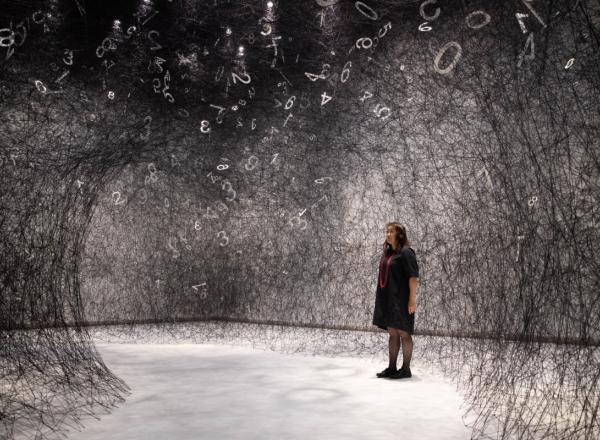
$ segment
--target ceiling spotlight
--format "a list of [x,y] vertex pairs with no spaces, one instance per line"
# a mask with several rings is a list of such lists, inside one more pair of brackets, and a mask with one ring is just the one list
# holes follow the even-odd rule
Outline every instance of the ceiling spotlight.
[[231,35],[232,33],[232,31],[230,27],[227,27],[226,30],[226,35]]
[[243,46],[240,46],[238,49],[239,54],[243,54],[245,49],[244,48]]
[[274,4],[273,3],[272,1],[268,1],[267,3],[267,7],[270,8],[272,8]]

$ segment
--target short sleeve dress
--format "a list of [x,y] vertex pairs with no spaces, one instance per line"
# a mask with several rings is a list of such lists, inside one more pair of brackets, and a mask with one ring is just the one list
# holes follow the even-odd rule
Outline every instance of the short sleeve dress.
[[409,288],[409,277],[419,277],[419,269],[415,252],[412,248],[406,246],[395,252],[391,251],[383,255],[380,261],[375,304],[373,316],[373,324],[385,330],[389,327],[401,329],[410,334],[414,333],[415,314],[408,314]]

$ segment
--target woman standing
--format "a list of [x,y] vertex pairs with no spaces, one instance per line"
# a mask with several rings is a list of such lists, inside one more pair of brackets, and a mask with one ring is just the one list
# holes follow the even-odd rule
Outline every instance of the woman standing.
[[[413,346],[412,335],[414,331],[414,325],[416,306],[417,279],[419,275],[419,270],[414,250],[409,245],[405,227],[398,223],[393,222],[386,224],[386,237],[383,254],[380,261],[375,305],[373,317],[373,324],[389,332],[389,364],[386,369],[377,374],[377,377],[384,377],[398,379],[411,377],[410,364]],[[399,370],[396,364],[401,342],[402,340],[403,363]]]

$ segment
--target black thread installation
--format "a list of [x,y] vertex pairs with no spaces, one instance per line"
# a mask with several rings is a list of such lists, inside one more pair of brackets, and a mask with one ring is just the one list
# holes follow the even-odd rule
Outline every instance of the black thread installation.
[[465,420],[476,438],[586,439],[599,438],[599,209],[600,4],[593,0],[547,1],[335,1],[150,0],[87,2],[83,0],[35,1],[0,1],[0,435],[4,438],[53,438],[124,401],[130,389],[105,366],[93,343],[97,328],[135,340],[162,332],[174,341],[190,338],[202,342],[237,325],[247,326],[249,339],[273,347],[293,334],[304,352],[327,354],[384,352],[385,335],[370,325],[384,225],[393,219],[405,224],[421,270],[417,297],[415,357],[438,367],[455,381],[465,400]]

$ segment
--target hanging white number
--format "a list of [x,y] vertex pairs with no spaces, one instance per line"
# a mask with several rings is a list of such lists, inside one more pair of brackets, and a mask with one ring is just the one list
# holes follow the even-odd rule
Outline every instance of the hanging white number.
[[255,169],[258,164],[259,160],[257,156],[252,155],[248,160],[248,161],[245,165],[245,169],[249,171],[251,171]]
[[299,216],[295,217],[292,217],[289,222],[292,227],[295,227],[300,226],[300,230],[305,230],[307,226],[307,222],[306,219],[302,218]]
[[224,72],[224,66],[220,66],[217,70],[215,77],[215,82],[219,82]]
[[352,63],[353,62],[350,61],[346,62],[343,68],[340,78],[341,82],[344,83],[348,80],[350,73],[350,68],[352,67]]
[[[436,56],[434,62],[434,68],[438,73],[443,74],[447,74],[451,72],[454,68],[460,59],[462,54],[462,48],[459,43],[455,42],[449,42],[442,47]],[[441,59],[446,52],[450,48],[456,48],[456,53],[453,60],[446,68],[442,69],[439,65]]]
[[206,210],[206,214],[204,214],[204,218],[213,219],[217,219],[219,218],[215,211],[210,207],[207,207]]
[[422,18],[428,21],[433,21],[437,19],[440,14],[441,10],[439,7],[437,7],[434,14],[430,15],[426,14],[425,10],[425,6],[429,5],[430,4],[437,4],[437,0],[425,0],[420,6],[420,14]]
[[63,53],[63,62],[67,65],[71,66],[73,64],[73,60],[74,56],[73,51],[68,49],[65,49]]
[[152,121],[152,117],[147,115],[144,119],[144,123],[145,133],[140,135],[140,138],[145,141],[149,139],[151,131],[150,126]]
[[37,89],[39,91],[44,94],[47,92],[47,89],[43,82],[39,80],[37,80],[34,82]]
[[340,1],[338,0],[316,0],[316,3],[320,6],[325,8],[326,7],[332,6],[338,3]]
[[365,37],[361,38],[360,38],[356,41],[355,45],[357,49],[368,49],[372,47],[373,43],[372,39]]
[[356,1],[355,4],[356,9],[362,14],[366,17],[372,20],[377,20],[378,18],[378,13],[372,9],[372,8],[361,1]]
[[248,84],[251,82],[251,78],[249,74],[245,72],[241,75],[245,78],[243,78],[238,75],[237,74],[232,72],[232,76],[234,84],[236,84],[238,80],[239,81],[244,84]]
[[15,35],[13,30],[8,28],[4,28],[0,30],[0,47],[8,47],[12,46],[15,42]]
[[152,42],[153,46],[149,49],[153,51],[156,50],[160,50],[162,47],[158,42],[154,40],[153,36],[156,35],[156,37],[159,37],[160,35],[159,31],[154,30],[150,30],[147,35],[148,39]]
[[543,26],[546,27],[546,25],[540,16],[530,3],[531,0],[522,0],[522,2],[530,11]]
[[124,204],[126,200],[125,199],[121,199],[121,194],[119,191],[115,191],[112,193],[112,197],[115,205],[120,205]]
[[229,238],[227,235],[225,231],[219,231],[216,235],[222,239],[219,242],[219,246],[223,247],[228,245],[229,243]]
[[291,96],[286,103],[285,107],[284,107],[286,110],[290,110],[294,105],[296,98],[296,96]]
[[201,123],[200,131],[205,134],[206,134],[210,133],[210,129],[211,130],[209,125],[210,125],[209,121],[205,120],[204,119]]
[[233,195],[225,198],[227,199],[224,200],[231,202],[235,200],[237,193],[233,189],[231,184],[228,180],[224,180],[222,183],[222,189]]
[[318,80],[319,79],[325,79],[325,76],[321,74],[322,75],[317,75],[312,73],[306,72],[305,73],[305,74],[309,80],[313,81],[314,82]]
[[365,100],[370,98],[373,97],[372,93],[368,91],[365,91],[362,97],[360,98],[361,102],[364,102]]
[[385,119],[387,119],[391,114],[391,110],[387,107],[380,105],[382,104],[377,104],[377,105],[374,111],[378,118]]
[[565,70],[570,68],[573,64],[575,60],[575,58],[570,58],[572,59],[569,59],[564,68],[565,68]]
[[391,22],[389,22],[385,24],[384,27],[379,30],[378,33],[379,38],[383,38],[392,27],[392,26]]
[[[535,51],[534,34],[535,33],[531,32],[528,37],[525,43],[523,50],[518,57],[517,67],[520,67],[524,59],[533,60],[535,57]],[[525,55],[525,53],[529,48],[529,54]]]
[[[472,29],[479,29],[485,26],[490,23],[491,19],[491,16],[485,12],[481,10],[479,10],[471,13],[467,15],[466,20],[467,26],[471,28]],[[474,24],[472,21],[473,17],[477,17],[478,16],[483,17],[482,21]]]
[[529,14],[517,13],[516,12],[516,17],[519,23],[519,25],[521,29],[523,34],[527,33],[527,29],[526,27],[523,19],[529,17]]

